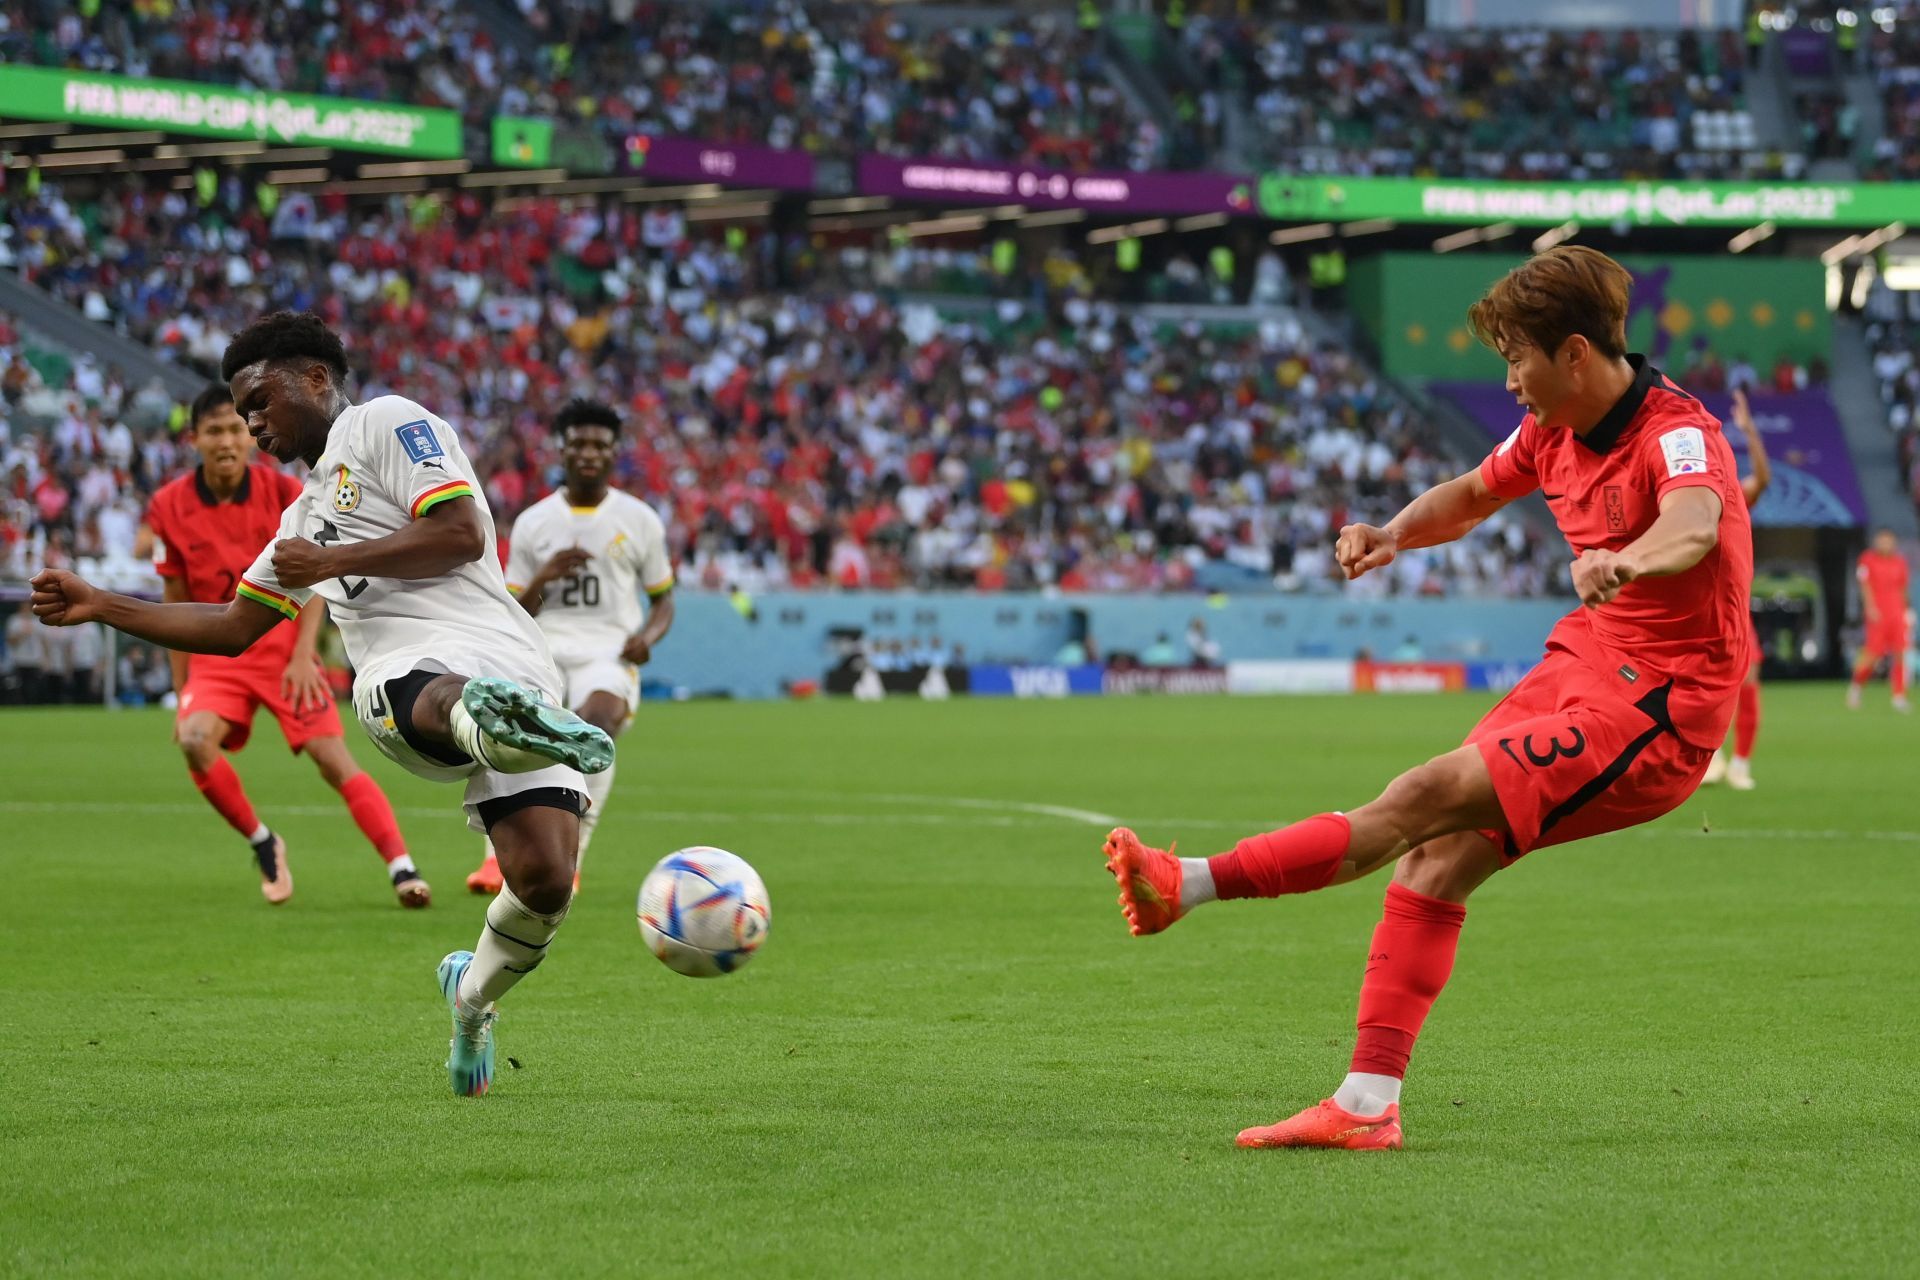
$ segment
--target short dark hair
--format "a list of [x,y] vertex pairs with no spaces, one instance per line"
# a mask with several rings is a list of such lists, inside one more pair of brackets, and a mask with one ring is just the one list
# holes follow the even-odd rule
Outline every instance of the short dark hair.
[[343,341],[313,312],[278,311],[265,316],[244,328],[228,345],[222,361],[221,377],[230,383],[239,371],[263,360],[304,359],[318,360],[328,366],[336,382],[344,382],[349,371]]
[[204,388],[191,403],[187,423],[188,429],[196,428],[202,418],[212,413],[222,405],[230,405],[235,402],[230,389],[225,382],[213,382]]
[[1468,327],[1476,338],[1505,357],[1506,348],[1519,342],[1536,346],[1551,358],[1574,333],[1582,334],[1602,356],[1617,359],[1626,355],[1626,324],[1632,280],[1625,268],[1602,252],[1583,246],[1560,245],[1535,255],[1494,284],[1468,311]]
[[568,402],[555,416],[552,426],[554,434],[564,438],[567,431],[574,426],[600,426],[608,428],[617,436],[622,432],[622,420],[617,410],[607,403],[583,397],[576,397]]

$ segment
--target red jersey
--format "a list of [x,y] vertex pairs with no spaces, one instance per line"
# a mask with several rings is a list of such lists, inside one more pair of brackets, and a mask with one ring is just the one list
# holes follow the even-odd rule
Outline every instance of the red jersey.
[[[234,599],[236,583],[261,552],[276,537],[283,511],[303,492],[301,483],[283,471],[256,464],[249,466],[232,498],[221,502],[208,487],[201,468],[161,486],[150,501],[146,520],[156,535],[155,568],[161,576],[184,579],[191,601],[222,604]],[[239,659],[220,660],[285,666],[291,655],[296,628],[275,626]],[[195,664],[209,660],[202,654],[191,658]]]
[[1871,599],[1882,622],[1890,619],[1903,621],[1908,607],[1909,569],[1905,558],[1898,553],[1884,554],[1869,548],[1860,555],[1857,566],[1857,574],[1863,593]]
[[1659,499],[1676,488],[1695,486],[1713,488],[1723,501],[1716,546],[1697,565],[1677,575],[1637,578],[1599,609],[1577,608],[1554,627],[1547,648],[1567,650],[1619,683],[1632,701],[1669,679],[1668,713],[1680,738],[1709,749],[1722,743],[1733,714],[1736,693],[1750,666],[1750,589],[1753,573],[1751,525],[1734,458],[1718,420],[1639,355],[1629,355],[1635,379],[1620,401],[1583,437],[1567,429],[1542,428],[1531,413],[1481,465],[1480,474],[1490,491],[1514,499],[1540,488],[1575,556],[1591,548],[1619,551],[1644,534],[1659,516]]

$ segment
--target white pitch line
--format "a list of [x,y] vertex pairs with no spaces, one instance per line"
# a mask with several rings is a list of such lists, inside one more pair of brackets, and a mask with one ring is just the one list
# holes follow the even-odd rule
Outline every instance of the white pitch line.
[[[629,805],[616,807],[606,818],[632,822],[643,821],[846,826],[972,826],[1017,827],[1030,825],[1027,816],[988,814],[973,816],[930,814],[885,814],[867,813],[667,810]],[[113,813],[164,816],[183,816],[208,812],[206,806],[184,802],[64,802],[0,801],[0,813]],[[345,810],[343,805],[277,805],[265,810],[267,816],[320,817],[338,816]],[[412,819],[459,818],[461,810],[451,807],[394,806],[396,815]]]
[[[946,797],[939,802],[971,810],[1000,809],[1015,813],[978,812],[967,815],[741,811],[658,809],[628,804],[618,806],[607,815],[624,823],[646,821],[769,824],[775,825],[970,826],[1019,827],[1030,817],[1048,817],[1083,825],[1112,826],[1121,823],[1116,816],[1065,806]],[[1640,838],[1679,838],[1694,834],[1712,839],[1785,840],[1920,843],[1920,831],[1883,830],[1714,828],[1705,832],[1676,826],[1631,828],[1628,833]],[[174,816],[206,813],[206,805],[188,802],[0,801],[0,813],[117,813]],[[1280,824],[1270,818],[1241,820],[1145,817],[1134,820],[1140,828],[1268,830]],[[268,813],[302,817],[339,816],[344,805],[274,805]],[[457,807],[395,806],[397,815],[418,819],[458,818]],[[877,799],[881,797],[852,795],[850,799]]]

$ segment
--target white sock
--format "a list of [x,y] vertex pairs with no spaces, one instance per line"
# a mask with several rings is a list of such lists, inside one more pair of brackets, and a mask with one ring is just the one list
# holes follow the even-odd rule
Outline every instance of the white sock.
[[463,699],[456,699],[449,710],[450,733],[459,748],[484,766],[497,772],[508,773],[530,772],[552,766],[555,762],[552,758],[502,743],[483,732],[465,707]]
[[567,915],[567,907],[551,915],[536,914],[524,905],[509,888],[504,888],[487,908],[486,925],[474,950],[474,958],[462,977],[458,997],[463,1012],[476,1015],[501,997],[543,960],[548,945]]
[[1731,765],[1733,768],[1744,769],[1748,768],[1750,764],[1749,758],[1737,755],[1731,756]]
[[1403,1081],[1399,1078],[1378,1074],[1356,1072],[1348,1074],[1332,1099],[1337,1105],[1356,1116],[1371,1117],[1384,1113],[1388,1106],[1399,1102]]
[[587,812],[581,818],[576,868],[578,872],[611,792],[615,767],[611,766],[600,773],[584,775],[587,794],[591,802]]
[[1204,858],[1180,858],[1182,877],[1180,904],[1183,912],[1203,903],[1212,902],[1218,898],[1208,859]]
[[418,874],[416,865],[409,855],[401,854],[386,864],[390,879],[397,879],[403,876],[414,876]]
[[270,838],[271,832],[267,825],[259,822],[256,829],[245,838],[249,844],[258,844]]

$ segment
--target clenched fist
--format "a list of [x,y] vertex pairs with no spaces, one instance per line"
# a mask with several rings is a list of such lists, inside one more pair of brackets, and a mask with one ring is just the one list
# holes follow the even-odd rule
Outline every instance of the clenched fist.
[[1342,528],[1338,536],[1335,551],[1336,560],[1349,580],[1354,580],[1367,572],[1387,565],[1394,559],[1397,548],[1397,538],[1388,529],[1362,524],[1350,524]]
[[73,626],[94,620],[97,592],[93,586],[71,572],[48,568],[30,580],[32,594],[30,600],[31,612],[48,626]]
[[1590,608],[1596,608],[1614,599],[1623,587],[1638,575],[1632,563],[1620,553],[1602,549],[1587,549],[1573,563],[1571,573],[1574,587],[1583,604]]
[[340,574],[334,566],[331,550],[308,540],[295,538],[276,541],[271,562],[276,579],[281,586],[290,589],[306,588]]

